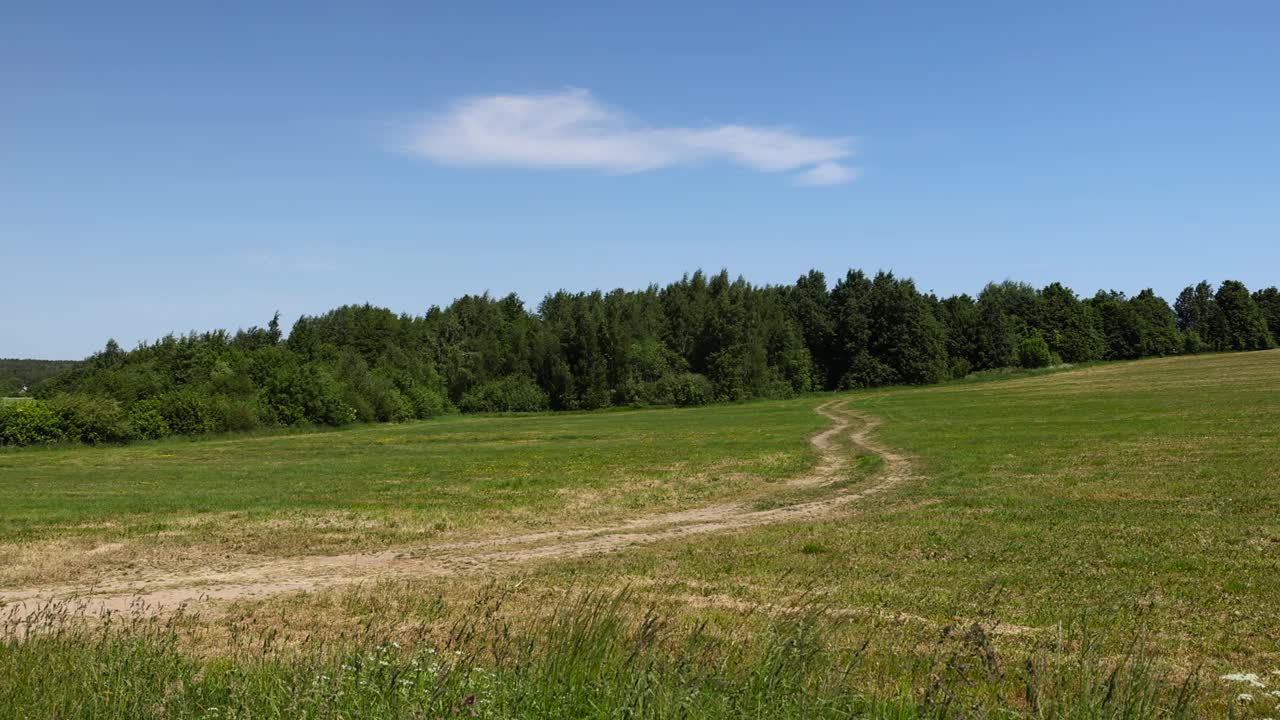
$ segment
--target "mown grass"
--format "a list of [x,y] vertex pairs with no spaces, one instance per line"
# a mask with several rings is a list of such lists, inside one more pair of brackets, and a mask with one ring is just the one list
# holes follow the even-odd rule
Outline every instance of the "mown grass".
[[144,564],[186,562],[205,566],[238,558],[336,552],[412,543],[478,528],[486,532],[606,521],[617,516],[690,507],[729,497],[748,497],[811,465],[814,457],[806,438],[828,422],[813,412],[811,399],[685,410],[495,417],[450,417],[417,423],[360,427],[339,431],[197,441],[175,440],[118,447],[29,449],[0,453],[0,586],[60,580],[84,581]]
[[[884,420],[876,435],[912,455],[914,479],[828,518],[690,537],[608,555],[522,566],[498,602],[470,576],[414,580],[241,602],[204,619],[114,621],[110,630],[50,613],[39,633],[9,633],[0,650],[0,717],[1024,717],[1069,718],[1275,717],[1280,713],[1280,442],[1280,351],[1112,364],[987,382],[850,393],[843,399]],[[344,502],[361,508],[335,526],[351,534],[351,517],[383,522],[443,512],[458,533],[488,525],[559,524],[742,497],[757,509],[812,499],[833,488],[751,493],[812,461],[803,437],[824,425],[809,399],[697,410],[471,419],[309,436],[140,446],[139,454],[185,452],[174,486],[158,485],[162,458],[151,458],[151,484],[130,485],[126,462],[110,470],[130,490],[121,499],[91,487],[96,449],[0,454],[0,484],[5,496],[23,498],[17,513],[0,504],[11,542],[99,542],[114,529],[75,525],[124,521],[137,545],[169,543],[167,532],[198,505],[180,493],[194,478],[211,477],[218,500],[212,543],[235,543],[238,522],[253,553],[392,542],[411,536],[380,530],[330,541],[322,528],[298,526],[296,540],[259,539],[252,518],[287,519],[298,501],[307,513],[343,512]],[[341,472],[309,479],[294,463],[327,472],[313,454],[387,479],[430,457],[418,480],[381,493]],[[8,469],[53,467],[51,519],[39,518],[40,499],[22,494]],[[846,483],[861,482],[881,465],[865,453],[852,461]],[[195,460],[248,473],[237,482],[219,480]],[[538,458],[515,488],[501,483],[527,457]],[[277,494],[252,486],[259,474]],[[1256,680],[1224,680],[1225,674],[1252,674]],[[406,442],[374,442],[403,432]]]
[[[831,604],[872,613],[905,614],[921,637],[956,620],[985,620],[1018,631],[1007,641],[1029,645],[1086,616],[1116,630],[1115,638],[1141,626],[1164,664],[1179,671],[1203,666],[1211,674],[1256,673],[1275,690],[1280,680],[1280,606],[1280,351],[1133,362],[992,383],[869,392],[852,395],[852,404],[884,419],[878,436],[913,455],[919,477],[890,495],[870,500],[841,518],[766,527],[668,544],[621,555],[542,568],[543,581],[553,585],[563,578],[666,578],[685,593],[758,603],[816,587]],[[1280,696],[1259,695],[1258,716],[1276,715]]]

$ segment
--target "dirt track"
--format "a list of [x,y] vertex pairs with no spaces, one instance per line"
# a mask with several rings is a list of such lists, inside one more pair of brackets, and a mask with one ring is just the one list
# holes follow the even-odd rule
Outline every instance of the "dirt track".
[[809,439],[819,455],[815,468],[780,485],[783,489],[820,488],[843,479],[856,448],[880,455],[884,463],[873,484],[849,489],[834,488],[821,499],[757,511],[742,503],[721,504],[677,512],[646,515],[612,525],[495,537],[469,541],[392,549],[379,552],[281,559],[229,571],[158,575],[140,580],[88,587],[50,586],[0,592],[0,616],[25,617],[51,601],[74,599],[79,612],[89,613],[145,607],[152,613],[206,600],[238,600],[287,592],[308,591],[387,578],[444,576],[492,571],[530,561],[575,558],[618,551],[637,545],[768,524],[821,517],[897,485],[910,477],[909,460],[878,442],[871,435],[879,421],[832,401],[815,410],[832,421],[832,426]]

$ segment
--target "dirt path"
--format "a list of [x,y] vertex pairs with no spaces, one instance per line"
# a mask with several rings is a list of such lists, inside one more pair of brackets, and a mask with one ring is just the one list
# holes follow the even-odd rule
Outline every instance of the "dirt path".
[[386,578],[443,576],[494,571],[530,561],[568,559],[620,551],[634,546],[768,524],[822,517],[897,485],[911,477],[909,460],[871,437],[879,421],[834,401],[818,406],[815,411],[832,421],[831,427],[809,438],[819,457],[813,469],[782,484],[782,489],[821,488],[843,479],[856,449],[877,453],[884,460],[873,484],[859,488],[835,489],[816,500],[759,510],[742,503],[727,503],[676,512],[646,515],[608,526],[576,528],[354,554],[281,559],[228,571],[161,575],[145,579],[92,586],[51,586],[0,592],[0,616],[25,617],[52,601],[73,599],[78,612],[124,611],[141,607],[156,613],[184,604],[208,600],[239,600],[286,592],[307,591]]

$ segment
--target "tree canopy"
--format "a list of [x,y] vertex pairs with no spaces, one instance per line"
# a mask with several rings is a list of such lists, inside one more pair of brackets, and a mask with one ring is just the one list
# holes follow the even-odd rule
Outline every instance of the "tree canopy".
[[878,385],[934,383],[984,370],[1169,355],[1188,352],[1264,349],[1280,343],[1280,293],[1274,287],[1251,294],[1240,281],[1189,286],[1171,306],[1148,288],[1133,296],[1105,290],[1085,299],[1058,282],[1040,289],[1011,281],[989,284],[976,296],[938,298],[887,271],[871,276],[852,269],[833,284],[819,271],[809,271],[792,285],[756,286],[726,273],[695,272],[665,286],[633,291],[552,292],[532,310],[517,296],[468,295],[417,316],[368,305],[351,305],[299,319],[285,337],[278,313],[263,327],[167,336],[126,351],[110,340],[102,351],[32,386],[38,401],[0,409],[0,442],[12,444],[69,440],[100,442],[294,425],[407,420],[445,413],[592,409],[623,405],[694,405]]

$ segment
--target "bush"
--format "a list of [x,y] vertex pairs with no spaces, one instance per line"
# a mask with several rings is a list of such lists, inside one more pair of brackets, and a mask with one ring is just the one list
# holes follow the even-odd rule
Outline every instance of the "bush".
[[713,397],[713,386],[709,379],[701,374],[686,372],[662,380],[659,385],[670,386],[662,389],[663,394],[668,394],[674,404],[684,407],[705,405],[711,402]]
[[160,399],[152,398],[137,402],[129,409],[127,421],[134,436],[145,439],[158,439],[171,435],[172,431],[162,412]]
[[641,382],[655,382],[672,373],[686,369],[687,364],[681,356],[656,339],[644,339],[631,344],[626,350],[626,365],[629,377]]
[[640,407],[654,405],[667,405],[674,404],[674,399],[672,393],[672,384],[666,377],[656,381],[645,381],[633,377],[624,381],[617,394],[619,404]]
[[776,399],[784,399],[796,397],[799,393],[792,383],[782,378],[774,378],[767,383],[762,393],[762,397]]
[[953,357],[950,362],[949,375],[950,379],[959,379],[968,376],[973,370],[972,364],[966,359],[962,357]]
[[62,394],[50,399],[47,404],[51,412],[57,416],[63,438],[90,444],[117,443],[127,442],[132,436],[131,429],[119,402],[111,398],[81,394]]
[[629,378],[623,381],[617,391],[618,404],[638,407],[653,404],[652,399],[656,383],[645,382],[634,378]]
[[1210,347],[1201,337],[1199,333],[1194,330],[1189,330],[1183,334],[1183,352],[1189,354],[1195,354],[1209,351]]
[[353,410],[353,420],[364,423],[373,422],[377,419],[373,404],[370,399],[356,389],[349,386],[342,391],[341,401]]
[[353,422],[358,418],[357,410],[343,398],[343,387],[327,372],[313,366],[281,369],[266,379],[262,397],[262,406],[266,416],[281,425],[294,425],[310,422],[337,426]]
[[415,417],[419,419],[424,419],[445,414],[449,409],[448,402],[442,393],[420,385],[413,385],[403,393]]
[[42,401],[29,401],[4,406],[0,406],[0,443],[21,446],[50,443],[63,439],[58,416]]
[[808,349],[799,347],[782,352],[778,359],[778,376],[789,385],[789,390],[782,395],[774,395],[775,390],[770,390],[770,396],[790,397],[813,390],[816,384],[814,377],[814,362]]
[[257,429],[260,425],[260,420],[257,404],[250,400],[222,397],[213,401],[211,413],[216,430],[223,432],[245,432]]
[[745,351],[740,346],[712,353],[708,358],[708,377],[713,389],[714,401],[734,402],[744,400],[751,396],[753,388],[749,387],[745,377],[749,366]]
[[588,387],[581,400],[580,407],[583,409],[599,409],[608,407],[612,404],[613,398],[613,393],[611,389],[602,384],[594,384]]
[[370,404],[373,412],[374,419],[383,422],[398,422],[413,419],[414,415],[413,408],[396,387],[392,381],[384,377],[374,376],[368,386]]
[[839,389],[850,389],[866,387],[875,387],[893,384],[898,381],[897,373],[889,366],[864,351],[856,356],[849,369],[841,379],[839,383]]
[[180,390],[165,394],[159,398],[159,410],[172,433],[182,435],[198,435],[212,432],[217,429],[211,408],[205,398],[193,390]]
[[1038,331],[1034,331],[1029,335],[1023,338],[1019,347],[1019,363],[1021,367],[1031,369],[1049,367],[1053,362],[1053,356],[1047,343]]
[[414,419],[415,415],[412,407],[396,387],[389,387],[376,398],[375,413],[378,420],[384,422],[402,422]]
[[464,412],[524,412],[546,410],[549,406],[549,396],[530,378],[526,376],[512,375],[485,383],[465,393],[458,404]]

